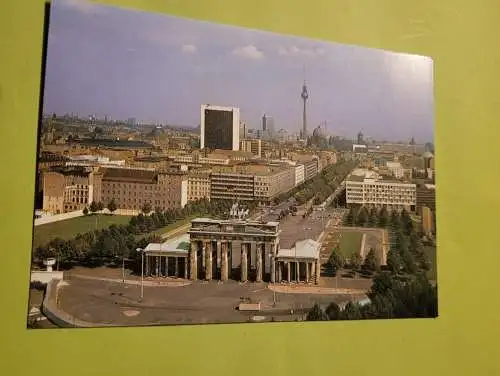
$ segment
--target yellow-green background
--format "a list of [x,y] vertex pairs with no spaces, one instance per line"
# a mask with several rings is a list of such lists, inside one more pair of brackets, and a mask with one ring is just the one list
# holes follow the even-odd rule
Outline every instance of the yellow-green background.
[[0,375],[126,375],[130,374],[239,375],[309,375],[328,374],[365,375],[500,375],[500,324],[499,313],[500,219],[500,72],[500,1],[472,0],[311,0],[307,1],[287,0],[114,0],[107,3],[309,37],[433,56],[435,65],[436,130],[438,197],[439,319],[432,320],[232,325],[76,330],[27,331],[25,327],[28,287],[34,181],[36,133],[43,21],[43,1],[5,0],[0,3],[0,141],[1,148],[0,261],[0,347]]

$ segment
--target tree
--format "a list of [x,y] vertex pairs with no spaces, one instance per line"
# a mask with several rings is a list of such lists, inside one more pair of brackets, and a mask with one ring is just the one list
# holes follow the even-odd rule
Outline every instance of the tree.
[[85,216],[89,214],[89,211],[87,207],[86,206],[83,210],[83,215],[85,215]]
[[397,250],[391,248],[388,253],[387,256],[387,265],[389,269],[390,270],[394,273],[398,273],[401,269],[402,261],[399,254]]
[[163,208],[160,206],[156,206],[154,209],[155,213],[160,214],[164,213],[163,212]]
[[92,201],[92,203],[90,205],[90,211],[92,214],[96,213],[99,209],[99,208],[98,204],[94,201]]
[[335,271],[335,273],[344,266],[344,260],[342,256],[339,252],[337,248],[335,248],[332,252],[329,259],[329,263]]
[[151,209],[151,204],[148,202],[146,202],[142,207],[142,212],[145,214],[147,214],[151,212],[152,208]]
[[365,225],[367,223],[368,217],[367,209],[365,207],[361,207],[356,217],[356,225],[361,227]]
[[117,210],[117,206],[113,198],[109,203],[108,202],[107,208],[110,212],[112,214]]
[[104,204],[102,202],[98,202],[97,205],[97,211],[101,212],[104,208]]
[[348,320],[358,320],[363,318],[361,313],[360,306],[358,303],[353,302],[349,302],[346,306],[342,313],[343,318],[347,319]]
[[371,248],[366,256],[363,264],[362,267],[363,272],[370,274],[374,272],[379,269],[379,264],[376,256],[375,249]]
[[326,316],[328,320],[339,320],[341,317],[341,311],[338,305],[334,302],[331,302],[327,307],[325,311]]
[[361,264],[361,255],[357,252],[353,252],[353,253],[350,259],[350,263],[353,270],[355,272],[358,270]]
[[372,208],[370,211],[370,214],[368,220],[369,222],[369,226],[374,227],[377,225],[378,221],[378,213],[376,208]]
[[326,318],[325,314],[319,305],[316,302],[313,307],[308,313],[306,319],[308,321],[324,321]]
[[379,213],[378,224],[379,227],[386,227],[389,221],[389,214],[386,208],[384,207],[383,206]]
[[351,206],[348,213],[346,217],[346,224],[351,226],[354,225],[355,221],[355,212],[353,207]]

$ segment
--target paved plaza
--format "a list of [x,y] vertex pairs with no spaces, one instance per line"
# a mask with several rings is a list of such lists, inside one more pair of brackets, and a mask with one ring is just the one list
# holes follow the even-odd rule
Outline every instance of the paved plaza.
[[[263,283],[249,283],[243,284],[231,281],[226,283],[210,282],[196,282],[190,285],[178,287],[144,287],[144,300],[140,301],[140,286],[128,285],[112,282],[74,278],[59,290],[59,308],[78,319],[91,322],[97,326],[104,324],[125,326],[176,324],[229,323],[248,322],[254,316],[261,316],[264,321],[292,321],[304,319],[304,313],[316,303],[326,305],[332,302],[342,303],[355,298],[361,298],[363,294],[280,293],[274,293]],[[241,312],[236,309],[243,300],[262,303],[262,309],[258,312]]]

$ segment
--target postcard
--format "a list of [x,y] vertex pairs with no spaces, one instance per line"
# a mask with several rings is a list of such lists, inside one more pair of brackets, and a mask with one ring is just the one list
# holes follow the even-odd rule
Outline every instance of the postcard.
[[433,61],[428,57],[310,39],[100,5],[82,1],[56,0],[51,4],[37,156],[28,328],[89,327],[323,321],[438,317],[437,298]]

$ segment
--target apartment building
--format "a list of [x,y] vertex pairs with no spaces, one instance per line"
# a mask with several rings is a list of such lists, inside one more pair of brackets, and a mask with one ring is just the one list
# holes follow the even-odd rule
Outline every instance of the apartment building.
[[390,210],[398,210],[405,209],[414,211],[416,206],[416,184],[404,182],[404,181],[385,179],[381,176],[373,171],[365,170],[355,170],[346,181],[346,200],[347,204],[357,204],[372,207],[380,207],[384,206]]
[[210,200],[210,188],[211,184],[210,175],[210,170],[195,171],[196,170],[189,173],[188,178],[188,182],[187,201],[196,201],[202,199],[206,199]]

